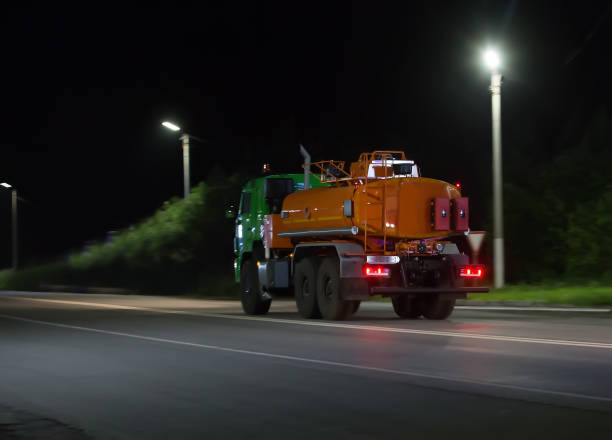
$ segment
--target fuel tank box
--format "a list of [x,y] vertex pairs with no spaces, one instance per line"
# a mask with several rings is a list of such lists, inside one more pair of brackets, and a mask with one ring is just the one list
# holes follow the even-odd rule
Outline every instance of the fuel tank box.
[[289,238],[280,238],[277,234],[279,230],[280,220],[280,214],[269,214],[264,216],[264,235],[263,240],[264,248],[270,248],[293,249],[293,244]]

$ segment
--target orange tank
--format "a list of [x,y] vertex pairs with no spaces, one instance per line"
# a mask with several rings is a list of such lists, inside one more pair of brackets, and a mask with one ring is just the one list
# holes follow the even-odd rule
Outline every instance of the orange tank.
[[[438,180],[418,176],[418,170],[411,170],[411,161],[407,161],[403,154],[397,158],[397,152],[377,152],[361,155],[366,158],[351,165],[351,174],[344,172],[338,161],[330,161],[315,163],[322,171],[322,181],[328,181],[330,186],[291,193],[284,199],[277,232],[321,231],[357,227],[359,232],[351,238],[363,241],[370,237],[386,237],[393,240],[404,239],[422,239],[445,236],[455,232],[451,219],[456,200],[462,198],[459,190],[451,184]],[[325,167],[331,163],[334,167],[333,171]],[[408,170],[417,176],[408,175]]]

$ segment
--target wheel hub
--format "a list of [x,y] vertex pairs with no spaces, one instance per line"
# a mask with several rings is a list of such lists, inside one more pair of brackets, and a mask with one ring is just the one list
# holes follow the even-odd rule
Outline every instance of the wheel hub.
[[309,282],[307,278],[305,278],[302,285],[302,292],[304,297],[306,297],[310,296],[309,283]]
[[332,297],[333,293],[333,289],[332,280],[328,278],[327,278],[325,282],[325,285],[324,294],[327,299],[329,299]]

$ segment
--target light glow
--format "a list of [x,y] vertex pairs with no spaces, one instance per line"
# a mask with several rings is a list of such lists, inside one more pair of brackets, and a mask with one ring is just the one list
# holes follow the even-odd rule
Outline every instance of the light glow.
[[371,266],[367,265],[364,269],[364,275],[367,277],[390,277],[390,269],[385,267],[379,266]]
[[163,126],[173,131],[179,131],[180,129],[180,127],[170,122],[166,121],[162,122],[162,124]]
[[493,49],[487,49],[483,54],[483,60],[486,66],[490,69],[494,71],[495,70],[500,66],[501,62],[499,54]]
[[6,188],[12,188],[12,185],[9,184],[5,182],[1,183],[0,182],[0,186],[2,186]]
[[484,274],[484,270],[483,266],[465,266],[460,268],[459,272],[459,276],[461,277],[472,278],[482,278]]

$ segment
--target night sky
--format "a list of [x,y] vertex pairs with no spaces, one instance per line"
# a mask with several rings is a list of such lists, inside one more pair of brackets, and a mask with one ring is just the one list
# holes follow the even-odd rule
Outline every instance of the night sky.
[[[480,63],[481,50],[492,44],[503,52],[504,87],[502,94],[504,169],[507,179],[518,179],[534,163],[550,158],[560,146],[569,120],[610,104],[612,20],[610,2],[470,1],[456,3],[427,1],[390,4],[336,2],[314,7],[312,2],[221,2],[189,8],[112,6],[105,4],[79,9],[4,8],[0,21],[2,40],[2,96],[0,180],[15,184],[25,201],[19,205],[23,261],[34,263],[79,248],[87,239],[104,238],[106,231],[124,228],[152,214],[165,200],[182,194],[182,164],[179,137],[159,125],[168,118],[208,142],[192,147],[192,185],[206,178],[215,163],[231,173],[255,174],[263,162],[270,162],[274,172],[299,171],[301,159],[296,146],[302,141],[315,159],[355,160],[360,152],[377,147],[400,148],[419,163],[425,176],[462,182],[474,208],[473,227],[484,227],[490,196],[490,103],[487,73]],[[10,199],[8,191],[0,191],[0,268],[10,265]]]

